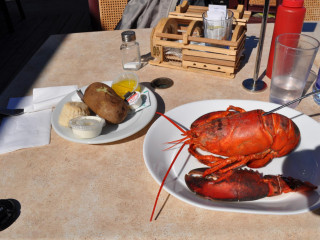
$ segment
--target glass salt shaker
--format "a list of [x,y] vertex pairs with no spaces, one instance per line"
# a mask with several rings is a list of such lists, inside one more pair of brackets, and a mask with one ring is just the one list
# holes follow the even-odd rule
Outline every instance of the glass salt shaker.
[[122,39],[122,43],[120,47],[120,50],[122,54],[122,61],[123,69],[126,70],[138,70],[141,66],[141,58],[140,53],[139,44],[136,40],[136,36],[134,31],[125,31],[121,33]]
[[[317,79],[313,86],[313,91],[319,90],[320,88],[320,67],[319,70],[318,74]],[[315,102],[319,105],[320,105],[320,93],[316,94],[314,94],[313,97]]]

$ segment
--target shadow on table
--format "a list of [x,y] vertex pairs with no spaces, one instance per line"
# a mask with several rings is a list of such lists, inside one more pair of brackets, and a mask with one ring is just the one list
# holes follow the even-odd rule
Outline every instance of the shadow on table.
[[314,32],[317,25],[317,23],[313,22],[306,22],[303,24],[302,33],[309,32]]
[[258,48],[257,47],[259,40],[260,39],[255,36],[247,36],[246,39],[245,43],[245,47],[243,55],[243,60],[242,58],[241,64],[239,69],[241,69],[244,65],[248,63],[251,55],[254,48]]
[[315,81],[317,77],[317,73],[312,70],[311,70],[304,88],[302,95],[305,95],[308,91],[309,89],[312,85],[314,81]]
[[[289,177],[288,176],[304,181],[308,181],[313,184],[319,187],[320,185],[320,146],[318,146],[314,149],[306,150],[294,152],[289,155],[285,160],[282,167],[283,176]],[[303,193],[307,199],[307,206],[312,209],[317,206],[320,207],[319,204],[320,201],[319,190]],[[312,211],[315,214],[320,215],[320,208]]]
[[67,35],[56,35],[52,37],[49,37],[45,43],[40,47],[30,60],[25,66],[24,68],[14,79],[0,95],[0,106],[6,107],[9,98],[16,97],[20,97],[25,96],[34,83],[36,81],[51,59],[58,50],[65,39]]
[[[257,48],[259,40],[259,37],[255,36],[247,36],[246,39],[245,43],[244,58],[241,63],[240,69],[241,68],[249,61],[251,55],[254,48]],[[314,32],[317,25],[317,23],[309,22],[305,22],[303,25],[303,27],[302,32],[305,33],[310,32]]]
[[6,229],[12,225],[17,219],[20,215],[21,211],[21,206],[19,201],[15,199],[0,199],[0,231],[2,231]]

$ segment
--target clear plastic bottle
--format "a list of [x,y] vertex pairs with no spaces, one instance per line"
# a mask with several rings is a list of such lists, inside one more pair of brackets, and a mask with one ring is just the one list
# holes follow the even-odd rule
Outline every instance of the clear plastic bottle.
[[[317,79],[313,86],[313,91],[319,90],[320,88],[320,67],[319,70],[318,74]],[[320,93],[313,95],[314,100],[319,106],[320,104]]]
[[134,31],[125,31],[121,33],[122,39],[122,43],[120,47],[120,48],[122,55],[122,61],[123,69],[126,70],[136,70],[140,69],[141,65],[141,61],[139,44],[136,40],[136,36]]

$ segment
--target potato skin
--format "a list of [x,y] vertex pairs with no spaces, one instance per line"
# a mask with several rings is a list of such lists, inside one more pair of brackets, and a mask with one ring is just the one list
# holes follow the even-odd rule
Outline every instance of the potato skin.
[[112,88],[105,84],[100,82],[95,82],[90,84],[85,91],[84,96],[84,102],[88,105],[90,109],[102,118],[111,123],[116,124],[121,123],[126,117],[128,113],[128,107],[125,101],[121,97],[116,94]]

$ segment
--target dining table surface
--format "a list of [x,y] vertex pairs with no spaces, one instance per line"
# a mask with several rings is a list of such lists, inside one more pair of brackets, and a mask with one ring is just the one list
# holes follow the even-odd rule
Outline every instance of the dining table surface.
[[[11,226],[0,232],[0,239],[225,239],[320,239],[320,209],[308,209],[303,212],[294,214],[279,212],[280,213],[239,212],[207,209],[195,206],[175,197],[164,190],[160,194],[153,221],[149,221],[159,186],[149,171],[144,160],[143,148],[147,132],[160,116],[155,114],[151,121],[139,131],[128,137],[112,142],[97,144],[83,144],[67,140],[51,129],[50,143],[44,146],[22,149],[0,155],[0,199],[16,199],[21,205],[20,215]],[[111,81],[123,72],[120,53],[121,37],[121,30],[53,35],[49,37],[17,75],[0,97],[0,104],[5,107],[10,97],[30,96],[34,88],[38,88],[71,85],[86,86],[94,82]],[[157,100],[157,111],[164,113],[189,103],[207,100],[230,100],[236,105],[239,100],[255,101],[269,103],[270,79],[262,74],[266,70],[274,24],[268,23],[266,29],[259,72],[268,87],[265,91],[259,92],[247,91],[242,85],[243,80],[253,77],[255,67],[261,24],[248,24],[247,29],[244,56],[234,78],[230,79],[209,74],[155,66],[144,62],[143,67],[136,71],[142,85],[150,89]],[[320,106],[315,103],[311,96],[300,102],[296,110],[320,123]],[[140,48],[141,56],[147,56],[150,52],[150,36],[152,29],[134,29]],[[306,92],[310,92],[320,66],[319,52],[314,62],[306,87]],[[167,89],[153,88],[150,81],[162,77],[170,78],[175,83]],[[320,39],[320,25],[316,22],[306,24],[310,27],[302,33]],[[192,115],[193,110],[189,108],[185,115]],[[166,149],[164,144],[153,149]],[[177,139],[182,137],[178,134]]]

